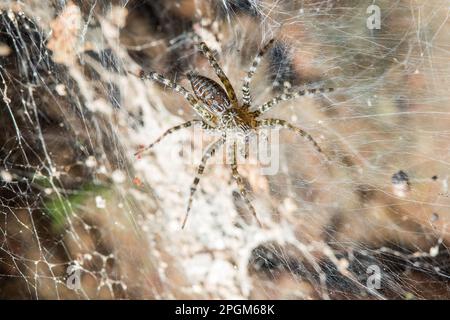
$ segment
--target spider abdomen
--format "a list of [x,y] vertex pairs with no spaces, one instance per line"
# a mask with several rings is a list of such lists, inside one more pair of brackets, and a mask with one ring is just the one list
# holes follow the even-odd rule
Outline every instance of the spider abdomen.
[[229,99],[226,93],[222,87],[216,82],[209,78],[191,73],[187,75],[193,90],[198,99],[202,101],[210,110],[212,112],[218,115],[223,114],[226,110],[230,108],[231,104]]

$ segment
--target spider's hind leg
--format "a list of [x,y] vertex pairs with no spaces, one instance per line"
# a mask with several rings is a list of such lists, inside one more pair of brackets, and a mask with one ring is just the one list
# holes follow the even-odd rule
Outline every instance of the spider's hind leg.
[[224,137],[223,139],[218,140],[210,145],[202,157],[200,165],[198,166],[197,173],[194,179],[190,188],[190,194],[188,202],[187,209],[182,225],[182,229],[184,228],[187,221],[192,204],[194,195],[196,191],[207,162],[211,157],[213,157],[218,148],[225,142]]
[[139,155],[148,150],[158,143],[164,138],[172,133],[173,133],[184,128],[187,128],[192,126],[196,124],[202,124],[203,128],[209,127],[208,125],[201,120],[192,120],[186,122],[179,125],[177,125],[167,130],[161,135],[153,142],[146,147],[141,149],[137,151],[134,155]]
[[236,154],[237,152],[237,148],[236,143],[233,144],[232,157],[232,162],[231,167],[232,171],[232,175],[236,182],[239,189],[240,193],[246,204],[248,208],[251,212],[260,227],[262,227],[262,223],[260,221],[257,216],[256,211],[251,203],[244,183],[242,177],[238,171],[237,166],[237,158]]

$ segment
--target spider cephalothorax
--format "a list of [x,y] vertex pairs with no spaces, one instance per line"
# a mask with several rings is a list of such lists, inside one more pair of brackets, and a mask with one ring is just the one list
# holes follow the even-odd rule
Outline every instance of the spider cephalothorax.
[[[282,119],[258,119],[261,115],[280,102],[293,99],[308,94],[315,94],[333,91],[332,88],[307,89],[295,91],[289,87],[285,87],[285,92],[273,98],[267,102],[253,109],[249,88],[251,80],[264,54],[272,43],[272,38],[260,51],[254,59],[245,79],[242,89],[242,103],[240,103],[229,80],[221,68],[210,50],[204,42],[199,43],[199,48],[215,71],[223,86],[211,79],[193,72],[188,73],[187,77],[191,84],[195,97],[183,87],[154,72],[147,74],[141,72],[141,78],[155,80],[171,88],[185,97],[201,119],[188,121],[169,129],[146,148],[138,151],[140,153],[151,148],[163,138],[175,131],[198,124],[206,129],[220,132],[222,138],[212,143],[208,148],[202,158],[195,178],[190,189],[190,196],[188,202],[186,214],[182,226],[186,223],[196,189],[204,170],[206,163],[225,142],[227,135],[236,133],[244,136],[247,142],[249,136],[252,132],[264,128],[286,128],[306,138],[320,154],[327,158],[310,134]],[[238,171],[236,154],[237,150],[236,142],[233,143],[231,170],[233,177],[236,181],[242,196],[255,218],[259,222],[255,211],[249,199],[241,176]]]

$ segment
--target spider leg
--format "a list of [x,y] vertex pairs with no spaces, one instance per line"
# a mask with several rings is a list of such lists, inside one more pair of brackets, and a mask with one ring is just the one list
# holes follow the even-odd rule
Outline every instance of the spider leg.
[[242,177],[238,171],[237,166],[237,160],[236,156],[237,148],[236,143],[233,144],[232,157],[232,162],[231,167],[232,171],[232,175],[235,180],[240,191],[240,193],[246,204],[249,209],[260,227],[262,227],[262,225],[260,221],[257,216],[256,212],[248,196],[248,194],[243,181]]
[[176,92],[181,94],[190,104],[193,108],[206,122],[213,123],[215,122],[215,116],[200,103],[197,100],[197,99],[182,86],[174,82],[155,72],[150,72],[149,74],[145,74],[142,70],[139,78],[143,79],[147,79],[151,80],[156,81],[170,88]]
[[233,106],[237,108],[238,106],[238,102],[237,97],[233,88],[228,78],[225,74],[215,58],[213,54],[204,41],[199,44],[199,48],[205,57],[208,59],[209,63],[214,70],[216,74],[219,78],[224,86],[228,96]]
[[329,159],[318,144],[309,133],[295,126],[284,120],[278,119],[274,119],[266,119],[258,120],[257,125],[257,129],[266,127],[275,129],[280,128],[284,128],[293,131],[303,137],[310,142],[316,151],[329,163]]
[[207,162],[215,153],[218,147],[219,148],[225,141],[224,137],[216,141],[210,145],[202,157],[200,165],[198,166],[197,173],[194,179],[190,188],[190,194],[188,202],[187,209],[182,225],[183,230],[187,221],[193,200],[194,195],[197,189],[197,187],[200,181],[201,176],[203,173]]
[[290,82],[289,81],[285,81],[283,84],[283,93],[285,94],[289,94],[291,92],[292,86]]
[[286,88],[283,93],[273,98],[267,102],[260,106],[259,106],[257,110],[253,111],[253,116],[257,117],[263,114],[278,104],[278,102],[291,100],[302,96],[309,95],[321,94],[330,92],[334,91],[334,88],[314,88],[310,89],[304,89],[293,93],[287,92]]
[[167,130],[161,135],[153,142],[149,145],[146,147],[141,149],[134,154],[135,156],[141,154],[146,151],[150,149],[156,144],[158,143],[164,138],[170,134],[181,129],[190,127],[196,124],[202,124],[202,128],[205,129],[212,129],[212,127],[208,125],[208,124],[201,120],[192,120],[186,122],[179,125],[177,125]]
[[274,40],[275,39],[271,39],[258,53],[255,57],[249,70],[245,78],[244,79],[243,88],[242,86],[243,100],[243,104],[247,106],[248,108],[251,104],[251,101],[250,88],[249,88],[251,80],[257,69],[262,59],[262,58],[267,51],[269,47],[273,44]]

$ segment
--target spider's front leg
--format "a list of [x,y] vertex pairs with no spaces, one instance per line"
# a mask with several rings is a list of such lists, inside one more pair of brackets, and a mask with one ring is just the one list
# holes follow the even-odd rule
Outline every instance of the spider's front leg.
[[316,151],[323,157],[326,162],[331,162],[327,155],[323,152],[321,148],[311,135],[305,131],[291,124],[287,121],[280,119],[263,119],[257,121],[257,129],[264,128],[280,129],[282,128],[290,130],[298,134],[303,137],[309,142],[310,142]]
[[250,84],[251,80],[257,69],[262,59],[262,58],[274,41],[274,39],[271,39],[258,53],[255,57],[249,70],[245,78],[244,79],[243,88],[242,86],[243,100],[243,104],[248,107],[251,105]]
[[215,58],[213,54],[204,41],[199,44],[199,48],[203,54],[205,56],[224,86],[226,90],[229,99],[233,106],[237,108],[238,106],[238,101],[234,89],[225,73],[224,73],[222,69]]
[[176,92],[181,94],[189,103],[199,116],[207,122],[212,124],[215,120],[215,116],[200,103],[197,100],[197,99],[182,86],[174,82],[155,72],[151,72],[146,74],[141,70],[140,75],[141,80],[147,79],[155,81],[160,83],[170,88]]
[[188,202],[187,209],[182,225],[182,229],[184,228],[187,221],[193,200],[194,195],[197,189],[197,187],[200,181],[201,175],[203,174],[207,161],[212,157],[213,157],[218,148],[226,141],[224,137],[216,141],[210,145],[202,157],[201,162],[197,170],[197,173],[190,188],[190,194]]
[[236,141],[233,145],[232,154],[232,163],[231,165],[232,175],[235,180],[240,191],[240,193],[246,204],[249,209],[260,227],[262,227],[262,224],[258,218],[255,210],[250,200],[242,178],[237,168],[237,148]]

